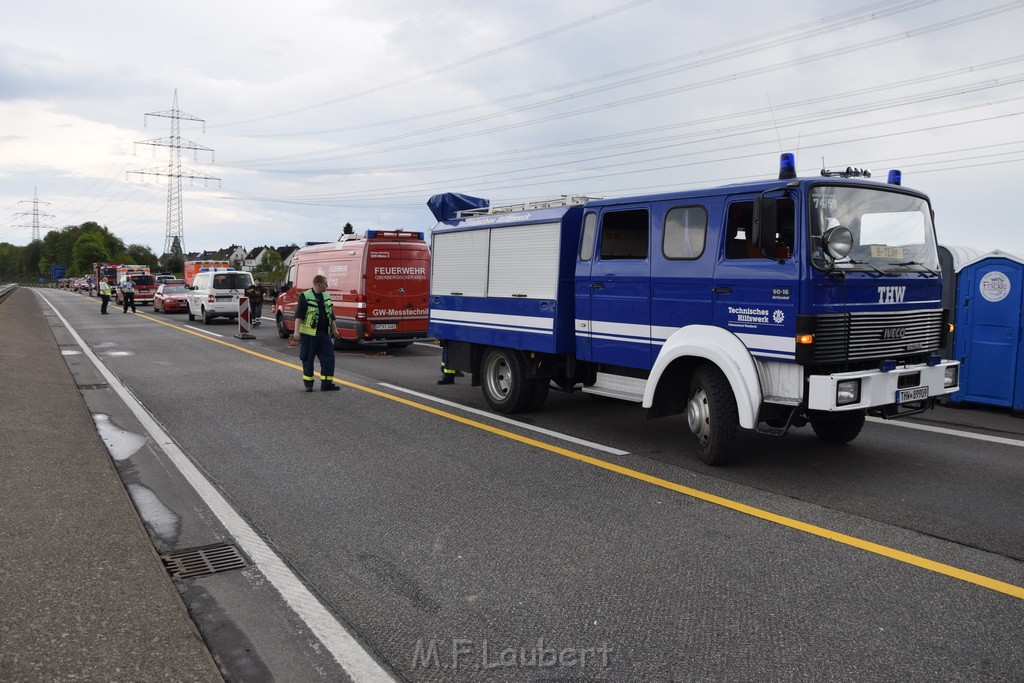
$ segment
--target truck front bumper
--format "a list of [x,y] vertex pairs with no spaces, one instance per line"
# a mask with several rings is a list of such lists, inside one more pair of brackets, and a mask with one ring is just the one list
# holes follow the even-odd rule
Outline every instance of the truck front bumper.
[[890,371],[870,370],[810,376],[808,380],[808,409],[829,412],[856,410],[884,407],[918,406],[936,397],[953,393],[959,389],[959,362],[945,360],[935,365],[920,364],[899,366]]

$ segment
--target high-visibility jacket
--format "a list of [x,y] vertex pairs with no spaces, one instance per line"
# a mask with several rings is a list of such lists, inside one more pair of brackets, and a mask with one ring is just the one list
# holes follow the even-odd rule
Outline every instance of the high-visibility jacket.
[[[317,328],[319,320],[319,307],[314,291],[311,289],[302,293],[307,305],[305,316],[299,325],[299,332],[306,335],[315,336],[317,332]],[[325,312],[328,322],[333,319],[332,302],[329,294],[325,292],[322,294]]]
[[110,296],[110,288],[109,284],[106,280],[102,280],[99,284],[99,294],[102,296]]
[[130,293],[134,291],[134,284],[130,278],[126,278],[121,284],[121,288],[122,292]]

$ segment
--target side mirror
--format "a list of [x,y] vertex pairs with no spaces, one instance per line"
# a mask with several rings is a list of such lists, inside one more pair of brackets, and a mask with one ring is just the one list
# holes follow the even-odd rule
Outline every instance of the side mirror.
[[280,291],[282,294],[292,288],[293,284],[292,282],[287,282],[282,285]]
[[759,250],[763,254],[768,254],[774,245],[777,232],[778,206],[778,199],[761,196],[756,199],[754,203],[751,241]]

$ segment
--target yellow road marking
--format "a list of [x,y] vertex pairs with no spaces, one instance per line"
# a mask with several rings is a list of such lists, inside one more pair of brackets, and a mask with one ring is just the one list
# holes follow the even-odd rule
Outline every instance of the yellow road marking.
[[[1005,582],[906,552],[794,519],[673,482],[496,427],[425,404],[341,379],[335,377],[334,383],[364,392],[515,441],[621,475],[691,497],[756,518],[911,565],[1024,600],[1024,587]],[[142,316],[147,319],[274,363],[301,371],[301,366],[184,328],[178,325],[148,316]]]

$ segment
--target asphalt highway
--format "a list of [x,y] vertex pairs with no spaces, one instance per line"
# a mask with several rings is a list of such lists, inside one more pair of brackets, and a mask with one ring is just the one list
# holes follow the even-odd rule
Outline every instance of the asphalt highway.
[[996,410],[943,408],[900,423],[870,422],[854,444],[828,447],[807,428],[780,439],[741,433],[739,462],[727,468],[704,467],[692,453],[682,417],[648,421],[635,405],[554,392],[543,410],[506,421],[492,416],[468,377],[440,388],[438,348],[424,343],[400,350],[361,349],[336,355],[342,392],[303,392],[297,350],[288,348],[268,318],[250,341],[236,339],[234,322],[188,323],[186,315],[99,313],[97,299],[55,290],[40,290],[41,305],[59,316],[67,332],[55,332],[90,411],[128,454],[114,461],[160,553],[215,542],[236,542],[249,561],[248,569],[174,582],[222,671],[229,678],[464,680],[1018,680],[1024,668],[1024,506],[1024,420]]

